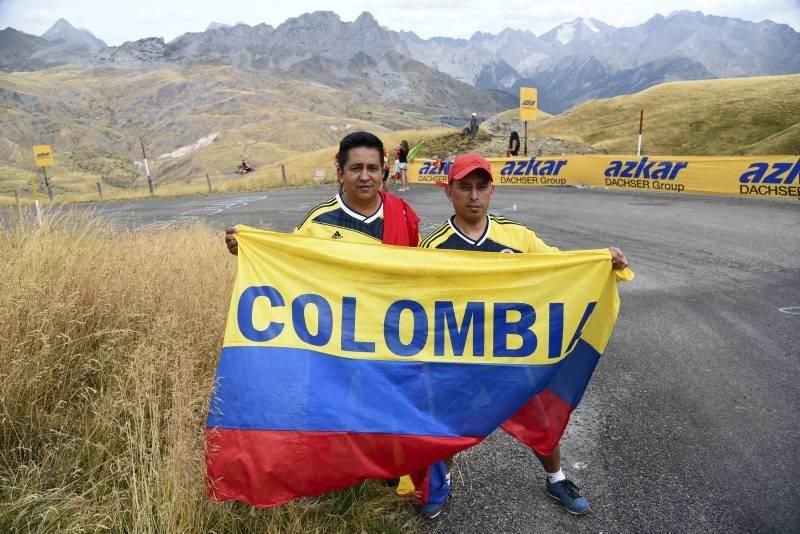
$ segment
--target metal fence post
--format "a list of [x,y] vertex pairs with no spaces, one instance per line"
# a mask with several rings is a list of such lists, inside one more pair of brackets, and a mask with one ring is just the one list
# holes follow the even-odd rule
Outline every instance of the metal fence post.
[[207,185],[208,187],[208,192],[211,193],[212,191],[212,186],[210,178],[208,174],[206,174]]
[[286,169],[284,164],[281,164],[281,168],[283,183],[286,184],[287,182],[286,173]]
[[103,195],[102,191],[101,184],[100,182],[96,182],[96,185],[100,201],[103,201]]
[[53,195],[48,177],[47,178],[45,167],[41,167],[44,178],[45,183],[49,200],[49,201],[52,205],[53,199]]

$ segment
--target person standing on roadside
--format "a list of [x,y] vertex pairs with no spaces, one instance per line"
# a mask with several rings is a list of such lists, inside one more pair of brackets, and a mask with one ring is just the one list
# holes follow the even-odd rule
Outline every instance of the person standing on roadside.
[[[560,250],[546,244],[531,230],[523,225],[488,212],[494,190],[492,170],[488,160],[478,154],[472,153],[458,156],[451,165],[445,190],[446,196],[453,206],[454,214],[420,243],[420,248],[448,249],[495,253],[554,253]],[[540,453],[530,444],[519,438],[515,429],[528,426],[530,414],[519,413],[500,426],[505,430],[531,448],[546,472],[545,487],[547,494],[562,503],[568,512],[577,515],[587,514],[591,511],[588,500],[582,496],[577,486],[564,475],[561,466],[560,446],[556,444],[554,449],[546,454]],[[436,500],[421,507],[420,512],[428,518],[436,517],[440,513],[450,491],[449,463],[452,459],[431,465],[431,473],[448,469]],[[609,247],[612,269],[624,269],[629,265],[621,250],[615,247]]]
[[398,158],[401,181],[401,185],[398,191],[408,191],[408,180],[407,176],[409,147],[408,141],[404,139],[401,141],[398,152]]
[[519,152],[520,144],[520,138],[518,132],[512,131],[510,135],[508,147],[505,156],[508,157],[518,156]]
[[[419,239],[419,217],[405,201],[381,190],[384,167],[384,147],[382,141],[371,133],[361,131],[349,134],[341,140],[337,157],[337,180],[340,185],[340,193],[313,208],[295,229],[294,233],[310,236],[344,241],[417,247]],[[227,228],[225,235],[225,242],[230,254],[238,255],[237,228]]]
[[383,178],[382,191],[389,191],[388,185],[388,180],[390,172],[390,167],[388,150],[385,147],[383,151],[384,155]]
[[[383,143],[377,136],[367,132],[353,132],[341,140],[336,158],[336,169],[340,190],[335,196],[313,208],[298,225],[292,233],[338,241],[416,247],[419,241],[419,218],[410,206],[401,199],[381,190],[384,173],[385,155]],[[231,254],[238,255],[237,228],[227,228],[225,234],[226,247]]]

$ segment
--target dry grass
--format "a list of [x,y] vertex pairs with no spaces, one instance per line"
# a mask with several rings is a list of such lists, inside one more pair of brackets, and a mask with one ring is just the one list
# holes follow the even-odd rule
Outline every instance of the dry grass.
[[[382,135],[390,131],[435,126],[428,114],[368,100],[348,90],[300,80],[281,80],[267,74],[222,65],[162,66],[153,69],[85,68],[72,65],[33,72],[0,73],[0,93],[10,95],[6,102],[0,102],[0,194],[8,195],[14,190],[29,191],[29,177],[36,174],[31,146],[35,144],[51,144],[56,164],[49,170],[58,194],[94,194],[96,182],[103,182],[104,188],[142,188],[144,183],[144,169],[133,162],[141,159],[140,139],[146,144],[151,174],[161,183],[178,182],[232,174],[243,157],[256,168],[273,166],[294,156],[334,145],[348,131],[363,129]],[[173,154],[178,149],[190,147],[201,139],[215,140],[180,157]]]
[[[310,185],[314,184],[314,174],[316,167],[294,165],[287,168],[287,181],[283,181],[280,167],[269,167],[243,177],[229,178],[211,177],[212,193],[218,193],[242,191],[254,191],[277,188]],[[161,198],[204,195],[209,194],[206,177],[192,179],[190,182],[161,184],[155,184],[155,198]],[[153,199],[145,182],[135,189],[103,188],[103,200],[108,201]],[[95,202],[100,199],[96,189],[91,192],[54,193],[54,205],[81,202]],[[23,191],[19,198],[20,205],[29,206],[33,204],[34,198],[29,187],[27,191]],[[16,206],[16,199],[13,195],[0,195],[0,207],[9,207]],[[46,193],[40,189],[38,197],[42,206],[49,205]],[[334,179],[332,174],[327,175],[327,184]]]
[[529,132],[534,135],[557,137],[590,144],[609,153],[636,153],[640,109],[645,109],[643,144],[643,153],[658,155],[736,155],[741,150],[747,154],[787,154],[800,153],[800,138],[797,134],[800,123],[800,75],[777,76],[680,82],[662,84],[633,95],[590,101],[560,115],[536,124]]
[[[254,172],[242,177],[235,174],[209,173],[213,192],[257,191],[283,187],[314,185],[316,172],[321,169],[325,174],[326,184],[335,181],[334,156],[338,149],[338,143],[321,149],[292,156],[278,162],[257,166]],[[96,176],[70,174],[67,178],[58,173],[64,169],[57,168],[48,172],[54,192],[54,202],[58,204],[74,202],[90,202],[100,200],[95,184],[100,178]],[[33,202],[32,188],[30,178],[35,172],[20,171],[11,167],[0,165],[0,207],[16,205],[13,189],[19,192],[20,202],[27,205]],[[412,146],[418,142],[436,145],[442,137],[446,137],[457,130],[450,128],[441,127],[422,129],[409,129],[392,132],[374,132],[382,138],[393,159],[394,148],[403,139],[407,139]],[[204,172],[180,180],[166,183],[155,179],[156,197],[171,197],[208,194],[208,186]],[[103,200],[127,200],[151,198],[145,179],[141,177],[135,181],[135,187],[115,187],[107,183],[102,184]],[[45,202],[47,198],[43,183],[39,174],[37,185],[40,201]],[[220,168],[217,160],[217,164],[209,162],[209,167]],[[233,160],[233,169],[239,160]],[[285,178],[282,170],[281,165],[285,168]]]
[[40,229],[27,220],[0,227],[0,246],[5,260],[0,263],[0,532],[90,532],[104,530],[142,532],[311,532],[409,531],[416,525],[407,507],[398,503],[388,488],[370,482],[323,498],[303,500],[273,509],[256,509],[237,503],[212,503],[206,499],[204,477],[204,426],[235,266],[222,245],[221,237],[204,227],[155,233],[134,233],[112,230],[88,218],[71,219],[57,216],[46,219]]
[[[498,122],[517,123],[521,124],[519,107],[507,110],[496,115],[488,120]],[[555,116],[542,110],[538,110],[537,115],[537,119],[534,121],[529,121],[529,126],[531,126],[537,122],[554,117]]]

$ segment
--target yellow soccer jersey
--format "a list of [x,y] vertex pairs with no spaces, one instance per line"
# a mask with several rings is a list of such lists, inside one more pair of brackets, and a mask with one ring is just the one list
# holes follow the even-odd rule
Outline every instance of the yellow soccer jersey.
[[312,209],[301,223],[295,228],[294,233],[320,238],[375,244],[382,243],[384,223],[383,218],[383,201],[374,214],[367,216],[361,215],[349,208],[338,193],[336,196]]
[[559,252],[558,248],[547,245],[531,230],[523,225],[499,216],[487,214],[488,221],[484,234],[477,240],[472,240],[460,231],[455,223],[455,216],[453,216],[422,241],[419,246],[423,248],[430,248],[493,252],[518,253],[548,253]]

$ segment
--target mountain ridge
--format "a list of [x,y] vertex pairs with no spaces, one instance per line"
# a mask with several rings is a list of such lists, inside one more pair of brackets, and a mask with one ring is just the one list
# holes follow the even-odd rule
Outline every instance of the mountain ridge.
[[[528,30],[507,28],[496,34],[475,31],[468,39],[441,37],[423,39],[411,31],[394,31],[382,26],[367,10],[349,23],[332,11],[316,11],[288,19],[275,27],[265,24],[228,26],[212,23],[206,31],[185,33],[168,42],[159,37],[148,37],[117,46],[94,49],[79,44],[77,36],[88,36],[62,20],[53,25],[65,28],[61,33],[73,35],[72,44],[26,41],[17,34],[14,45],[5,46],[0,37],[0,70],[33,70],[71,63],[88,66],[113,65],[126,67],[174,64],[226,64],[245,69],[271,72],[280,77],[298,70],[309,71],[309,59],[318,56],[334,69],[323,69],[329,78],[336,78],[337,68],[345,68],[353,58],[366,53],[378,66],[387,54],[398,53],[482,91],[502,91],[515,97],[518,86],[531,85],[544,89],[541,104],[547,112],[560,112],[580,102],[603,95],[629,94],[645,87],[677,79],[705,79],[719,77],[773,75],[800,72],[800,34],[787,25],[768,21],[755,22],[688,11],[657,14],[638,26],[616,28],[594,18],[578,18],[561,24],[538,36]],[[595,68],[583,68],[580,77],[571,71],[578,64]],[[572,80],[574,85],[564,88],[563,80]],[[388,78],[397,73],[379,72]],[[292,69],[303,62],[303,69]]]

